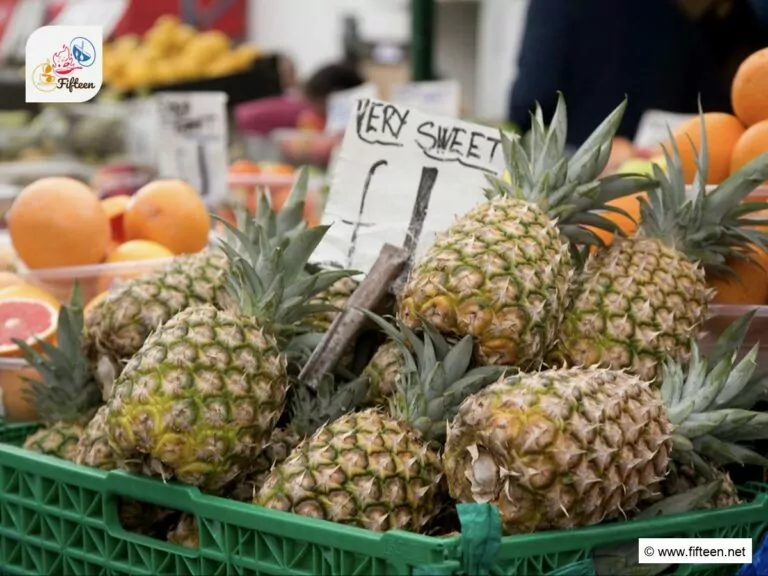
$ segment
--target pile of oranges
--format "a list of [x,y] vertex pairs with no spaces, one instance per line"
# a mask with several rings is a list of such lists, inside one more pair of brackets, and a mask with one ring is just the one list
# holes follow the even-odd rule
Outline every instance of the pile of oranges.
[[[132,196],[116,196],[102,200],[86,184],[70,178],[54,177],[37,180],[28,186],[18,195],[6,217],[13,249],[35,283],[53,293],[62,301],[67,300],[75,279],[79,281],[87,299],[108,289],[116,282],[136,275],[175,255],[198,252],[208,244],[211,223],[206,206],[195,190],[181,180],[160,180],[149,183]],[[112,264],[116,266],[93,266],[99,264]]]

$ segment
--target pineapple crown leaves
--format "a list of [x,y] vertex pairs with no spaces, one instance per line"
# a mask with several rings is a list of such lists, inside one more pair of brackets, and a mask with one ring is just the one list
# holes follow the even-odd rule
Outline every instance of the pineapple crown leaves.
[[311,435],[322,426],[341,417],[345,414],[359,408],[365,400],[368,390],[368,379],[362,376],[346,382],[337,382],[331,374],[325,374],[315,390],[300,384],[292,388],[293,392],[290,404],[290,425],[299,435],[306,437]]
[[687,255],[693,261],[701,262],[708,273],[720,275],[734,275],[733,271],[726,263],[727,259],[754,260],[754,246],[768,252],[768,233],[756,227],[767,224],[767,220],[751,217],[768,208],[768,202],[742,202],[750,193],[768,179],[768,154],[761,155],[733,174],[711,191],[707,191],[706,178],[709,164],[707,138],[704,116],[699,103],[701,142],[698,152],[690,136],[688,144],[696,151],[696,176],[691,186],[686,186],[680,150],[668,127],[669,145],[662,147],[666,164],[666,172],[657,165],[653,166],[654,178],[660,183],[657,188],[647,190],[647,198],[639,197],[641,210],[640,231],[647,237],[657,238]]
[[57,323],[57,346],[38,338],[39,351],[21,340],[15,339],[14,342],[22,351],[24,359],[37,371],[42,379],[24,378],[29,387],[24,393],[28,401],[33,405],[44,420],[49,423],[61,421],[87,421],[102,402],[102,393],[88,362],[82,351],[84,331],[84,320],[83,301],[79,286],[75,283],[69,303],[61,307]]
[[433,326],[426,322],[422,322],[423,334],[421,338],[404,324],[396,320],[397,328],[383,318],[366,309],[357,309],[377,324],[385,334],[398,344],[403,354],[404,364],[398,379],[396,392],[391,400],[390,413],[408,422],[429,441],[442,444],[446,434],[446,423],[453,418],[463,400],[501,378],[507,372],[514,369],[504,366],[486,366],[470,369],[474,341],[467,335],[452,347]]
[[738,352],[755,312],[749,312],[733,323],[720,337],[710,360],[703,357],[696,341],[691,342],[691,358],[686,370],[680,364],[670,360],[663,366],[661,393],[662,400],[667,408],[669,420],[676,427],[673,434],[675,451],[690,458],[693,451],[721,463],[744,463],[768,465],[768,460],[741,443],[768,438],[768,414],[750,410],[765,391],[765,379],[755,377],[758,343],[741,360],[737,361]]
[[[250,243],[256,239],[258,227],[264,228],[267,238],[281,238],[298,233],[307,227],[304,218],[304,210],[308,188],[309,172],[307,167],[301,167],[283,208],[277,212],[273,209],[269,193],[264,190],[259,190],[256,214],[252,217],[244,205],[237,205],[234,210],[236,222],[235,228],[243,233]],[[227,242],[230,246],[237,247],[239,252],[246,250],[246,246],[242,246],[242,240],[236,236],[227,227],[225,236]]]
[[219,218],[238,245],[225,240],[220,244],[231,264],[227,287],[228,291],[243,313],[256,317],[276,336],[290,336],[310,330],[302,323],[308,317],[319,312],[336,311],[335,307],[323,304],[309,304],[310,299],[342,278],[356,275],[355,271],[339,270],[325,271],[309,274],[304,270],[307,262],[329,228],[325,226],[299,229],[293,234],[281,237],[270,237],[268,228],[253,220],[251,231],[244,231]]
[[613,212],[631,218],[629,214],[617,207],[606,205],[610,201],[654,187],[658,183],[643,174],[618,174],[599,178],[608,163],[612,147],[612,140],[619,126],[626,107],[626,99],[599,125],[583,144],[569,159],[566,155],[567,115],[564,97],[559,93],[557,106],[549,127],[545,126],[542,109],[537,103],[532,119],[532,129],[522,138],[501,134],[502,146],[509,182],[495,176],[487,177],[491,187],[486,190],[486,198],[513,197],[537,205],[557,221],[562,234],[574,244],[603,246],[604,242],[591,228],[622,235],[623,231],[611,220],[602,216],[599,212]]

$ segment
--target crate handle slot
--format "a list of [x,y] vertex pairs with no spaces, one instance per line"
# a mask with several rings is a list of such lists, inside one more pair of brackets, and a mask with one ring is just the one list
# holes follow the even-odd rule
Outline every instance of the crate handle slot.
[[170,508],[182,512],[194,514],[197,502],[202,495],[196,487],[184,486],[174,483],[166,483],[159,479],[139,475],[135,475],[122,471],[110,471],[106,477],[107,492],[115,496],[137,500],[158,506]]

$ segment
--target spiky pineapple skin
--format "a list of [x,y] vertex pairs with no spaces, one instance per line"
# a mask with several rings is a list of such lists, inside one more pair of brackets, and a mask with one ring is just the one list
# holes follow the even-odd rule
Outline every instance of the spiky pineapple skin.
[[635,237],[614,242],[610,249],[590,259],[583,272],[583,281],[563,323],[554,358],[570,365],[590,366],[595,365],[617,369],[626,368],[647,381],[657,377],[662,363],[669,358],[685,362],[689,356],[690,342],[700,331],[706,318],[708,305],[712,295],[706,284],[704,271],[680,252],[656,239]]
[[152,334],[128,364],[114,385],[113,394],[108,404],[108,439],[112,447],[122,453],[126,460],[142,460],[146,470],[167,479],[173,478],[214,493],[247,471],[266,443],[283,410],[288,383],[285,358],[281,354],[274,338],[265,333],[252,317],[219,310],[209,304],[187,309],[179,313]]
[[[314,297],[311,302],[314,304],[323,304],[333,306],[341,310],[345,308],[348,301],[358,286],[358,282],[350,277],[345,277],[337,281],[327,289],[321,292]],[[308,320],[317,332],[326,332],[339,313],[334,311],[316,313]]]
[[394,529],[420,531],[439,511],[440,482],[442,475],[440,456],[421,439],[420,435],[399,421],[375,409],[346,415],[323,427],[297,447],[285,461],[273,469],[254,503],[270,508],[379,531]]
[[379,347],[364,370],[364,375],[368,377],[369,381],[368,403],[382,405],[396,392],[398,374],[404,365],[403,355],[398,343],[393,340],[389,340]]
[[461,336],[471,334],[477,341],[476,356],[481,363],[533,366],[539,363],[555,339],[566,308],[573,274],[568,244],[561,236],[555,222],[533,204],[513,198],[498,198],[479,205],[457,220],[454,225],[440,236],[412,271],[398,299],[398,316],[412,328],[417,328],[421,316],[443,333]]
[[124,363],[137,352],[151,332],[170,319],[173,315],[189,306],[217,302],[225,297],[223,289],[228,268],[228,261],[224,252],[215,247],[196,254],[177,257],[167,267],[141,275],[114,289],[108,298],[93,309],[86,319],[86,350],[89,357],[96,363],[102,356],[112,362],[118,375]]
[[187,514],[183,514],[175,527],[168,532],[167,537],[168,541],[191,549],[195,549],[199,548],[199,530],[195,517]]
[[658,484],[666,475],[672,443],[671,427],[658,394],[637,377],[618,371],[572,368],[525,374],[518,379],[496,383],[464,401],[449,428],[443,460],[450,493],[458,502],[491,502],[499,508],[505,533],[512,534],[551,529],[567,529],[598,523],[625,510],[631,510],[658,491]]
[[83,427],[79,424],[63,422],[59,422],[38,430],[27,437],[23,445],[24,449],[66,460],[73,461],[75,456],[77,445],[83,432]]

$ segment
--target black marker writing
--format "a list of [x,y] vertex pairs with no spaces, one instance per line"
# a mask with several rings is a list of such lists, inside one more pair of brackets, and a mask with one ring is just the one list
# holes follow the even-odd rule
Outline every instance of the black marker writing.
[[410,111],[401,109],[391,104],[364,99],[357,102],[356,119],[357,134],[360,139],[369,144],[376,144],[384,146],[393,146],[400,147],[404,145],[399,139],[403,129],[407,123]]
[[388,164],[387,160],[379,160],[372,165],[366,177],[362,193],[357,219],[354,225],[347,257],[348,262],[347,266],[351,268],[354,254],[356,250],[357,238],[359,228],[363,225],[362,221],[362,217],[364,210],[367,197],[369,190],[372,177],[376,170],[380,167]]
[[438,174],[438,169],[433,167],[424,167],[422,170],[416,198],[412,212],[412,214],[403,247],[412,257],[418,244],[428,210],[430,199]]
[[495,174],[495,170],[486,167],[492,165],[500,143],[500,139],[475,131],[470,132],[466,129],[456,126],[441,126],[432,121],[426,121],[417,126],[417,134],[416,143],[425,155],[430,158],[442,162],[456,162],[467,167]]

